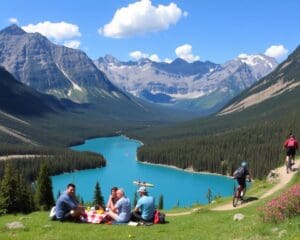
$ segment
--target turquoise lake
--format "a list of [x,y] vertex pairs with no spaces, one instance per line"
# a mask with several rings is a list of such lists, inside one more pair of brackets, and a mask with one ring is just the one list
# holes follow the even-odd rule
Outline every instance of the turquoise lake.
[[141,142],[122,136],[109,137],[86,140],[84,144],[72,147],[72,149],[80,151],[90,151],[100,153],[104,156],[107,161],[106,167],[95,169],[85,170],[54,176],[52,178],[54,196],[57,196],[58,191],[62,192],[66,189],[66,185],[71,182],[76,183],[76,192],[83,198],[84,202],[92,201],[96,181],[99,181],[102,193],[106,202],[109,195],[111,187],[115,186],[124,188],[126,194],[133,202],[134,194],[138,187],[132,183],[135,180],[145,181],[156,185],[152,188],[148,188],[150,195],[154,195],[157,204],[159,197],[162,193],[164,201],[164,209],[170,209],[178,205],[181,207],[190,206],[196,203],[208,204],[208,201],[206,196],[209,188],[211,189],[213,196],[219,195],[224,196],[228,196],[232,194],[234,182],[233,179],[223,176],[208,174],[192,173],[172,168],[141,163],[137,161],[137,148],[141,146]]

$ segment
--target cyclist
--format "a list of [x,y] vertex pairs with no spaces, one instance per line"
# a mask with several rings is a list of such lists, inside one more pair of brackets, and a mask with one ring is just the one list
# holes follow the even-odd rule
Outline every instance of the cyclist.
[[251,178],[247,167],[247,162],[243,161],[245,162],[242,162],[239,168],[234,171],[233,176],[237,181],[238,183],[238,196],[240,196],[240,199],[243,200],[243,195],[242,197],[241,193],[243,190],[244,196],[245,192],[244,190],[246,189],[246,180],[247,178],[249,182],[251,182]]
[[290,134],[289,138],[285,141],[284,146],[285,147],[287,151],[286,155],[287,173],[288,173],[290,169],[292,172],[292,166],[294,163],[294,159],[296,152],[297,149],[298,151],[298,143],[295,137],[295,135],[291,134]]

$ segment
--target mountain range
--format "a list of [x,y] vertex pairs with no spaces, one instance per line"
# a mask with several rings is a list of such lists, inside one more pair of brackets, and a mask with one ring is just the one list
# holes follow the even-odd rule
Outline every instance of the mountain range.
[[59,98],[66,98],[78,103],[100,102],[105,100],[108,104],[118,101],[135,101],[128,93],[134,96],[153,103],[163,104],[185,110],[206,114],[215,112],[221,108],[234,97],[274,69],[278,65],[274,59],[263,55],[245,55],[229,61],[223,64],[216,64],[208,61],[204,62],[198,61],[191,63],[179,58],[170,63],[154,62],[146,58],[136,61],[122,62],[109,55],[93,61],[82,51],[54,44],[45,37],[38,33],[27,33],[16,25],[12,25],[0,31],[0,64],[19,81],[43,93],[51,94]]
[[142,59],[138,61],[121,62],[112,56],[108,55],[101,57],[95,61],[96,66],[107,75],[111,81],[122,89],[136,96],[154,103],[166,103],[170,105],[197,111],[215,111],[222,107],[231,99],[269,73],[278,65],[275,59],[266,56],[262,54],[254,55],[244,55],[222,64],[216,64],[208,61],[204,62],[198,61],[191,63],[179,58],[170,63],[162,63],[154,62],[148,59]]
[[293,53],[270,74],[263,78],[255,84],[238,96],[231,101],[218,115],[225,115],[230,113],[244,110],[269,100],[275,99],[278,97],[293,95],[296,90],[299,89],[300,83],[300,47],[297,47]]
[[76,102],[89,102],[96,98],[119,98],[126,97],[123,92],[116,87],[109,81],[104,73],[99,70],[83,51],[78,50],[54,44],[45,37],[38,33],[27,33],[16,25],[12,25],[0,31],[0,65],[4,66],[17,80],[41,92],[52,94],[60,98],[67,98]]

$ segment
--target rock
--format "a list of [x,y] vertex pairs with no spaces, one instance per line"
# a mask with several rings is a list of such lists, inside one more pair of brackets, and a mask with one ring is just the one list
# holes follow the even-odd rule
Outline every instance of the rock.
[[278,180],[279,176],[279,174],[277,170],[271,170],[267,177],[267,181],[272,183],[273,182]]
[[46,228],[51,228],[53,226],[51,225],[47,224],[42,227]]
[[238,213],[234,215],[233,220],[236,221],[240,221],[244,219],[245,215],[241,214],[242,213]]
[[18,222],[10,222],[12,223],[8,223],[7,222],[6,227],[10,229],[15,229],[24,228],[26,227],[22,224],[24,223]]
[[278,234],[279,239],[280,238],[285,237],[283,236],[287,234],[287,230],[281,230]]
[[276,227],[275,227],[271,229],[271,232],[274,233],[278,231],[279,229]]

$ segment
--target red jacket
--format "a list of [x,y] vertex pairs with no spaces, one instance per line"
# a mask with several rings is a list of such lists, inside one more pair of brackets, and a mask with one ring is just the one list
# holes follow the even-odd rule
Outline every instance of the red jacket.
[[298,149],[298,143],[296,139],[292,137],[288,139],[287,139],[284,144],[284,147],[287,148],[293,148]]

